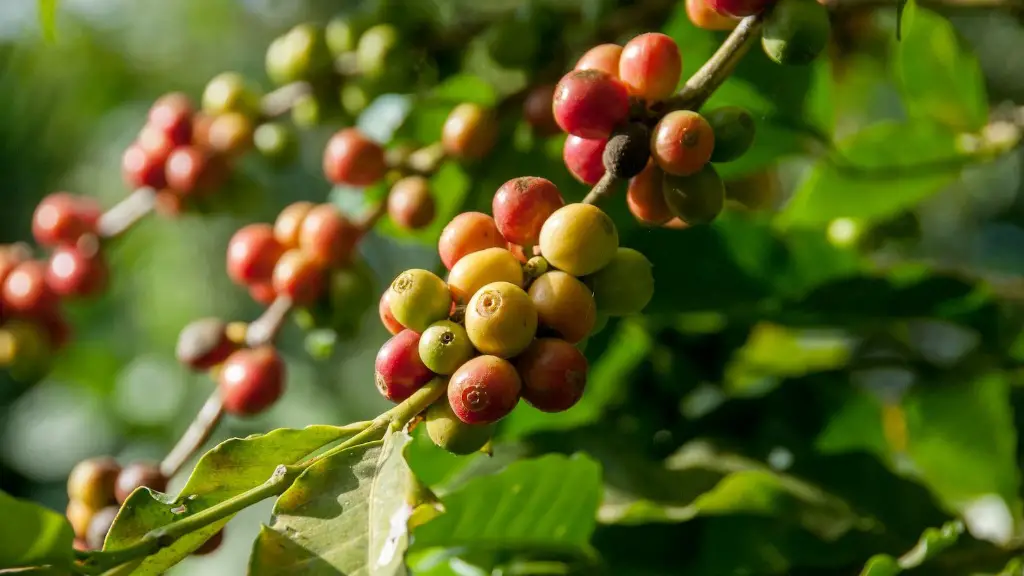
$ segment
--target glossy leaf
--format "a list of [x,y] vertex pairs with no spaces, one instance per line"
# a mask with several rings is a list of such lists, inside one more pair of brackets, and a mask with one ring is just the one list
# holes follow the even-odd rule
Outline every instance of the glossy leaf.
[[964,530],[964,524],[960,521],[951,521],[938,528],[929,528],[925,530],[915,547],[897,559],[885,554],[876,555],[869,560],[860,576],[895,576],[906,570],[918,567],[937,556],[947,549],[955,544]]
[[0,563],[0,569],[46,565],[51,564],[63,567],[70,562],[72,557],[72,542],[74,537],[71,527],[61,514],[33,503],[16,498],[0,490]]

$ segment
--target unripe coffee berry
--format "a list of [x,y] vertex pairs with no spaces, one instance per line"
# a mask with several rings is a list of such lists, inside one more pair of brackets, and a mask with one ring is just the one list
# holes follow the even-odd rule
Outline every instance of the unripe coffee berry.
[[379,349],[375,362],[375,383],[377,388],[385,398],[397,403],[406,399],[432,379],[434,375],[423,362],[419,353],[420,334],[406,328],[390,339]]
[[492,217],[479,212],[466,212],[458,215],[447,224],[441,233],[438,245],[438,250],[442,262],[450,271],[459,260],[468,254],[489,248],[500,248],[505,246],[506,242],[502,237]]
[[465,315],[465,327],[473,346],[482,353],[505,358],[511,358],[522,352],[529,344],[536,334],[538,323],[537,311],[526,292],[518,286],[507,282],[494,282],[483,287],[470,299]]
[[649,101],[657,101],[665,99],[672,95],[680,79],[682,71],[682,63],[679,49],[674,40],[665,34],[651,32],[639,35],[631,40],[624,46],[619,62],[619,78],[626,86],[631,95]]
[[85,542],[90,549],[97,550],[102,549],[107,535],[117,516],[119,509],[117,506],[107,506],[97,511],[90,520],[85,537]]
[[239,112],[228,112],[215,117],[209,127],[207,146],[214,152],[228,156],[236,156],[248,151],[253,145],[253,122],[248,116]]
[[90,524],[97,510],[80,501],[72,499],[68,503],[65,514],[71,526],[76,537],[84,540],[88,534]]
[[268,345],[251,349],[245,348],[237,350],[226,359],[218,373],[218,385],[225,411],[236,416],[249,416],[261,413],[274,404],[280,397],[284,390],[286,374],[285,364],[275,348]]
[[165,164],[166,157],[148,154],[138,143],[132,143],[124,152],[121,165],[124,182],[129,186],[133,188],[150,187],[156,189],[163,188],[166,184]]
[[669,112],[658,122],[651,136],[650,148],[651,154],[657,164],[667,173],[682,176],[693,174],[701,170],[709,161],[715,146],[715,136],[707,120],[696,112],[685,110]]
[[253,142],[257,151],[266,158],[279,163],[291,160],[295,155],[297,147],[296,138],[292,130],[286,124],[279,122],[264,122],[256,127],[253,133]]
[[545,84],[531,88],[524,101],[523,108],[524,119],[538,135],[545,136],[558,133],[560,129],[554,117],[552,107],[555,85]]
[[611,261],[618,246],[618,233],[614,223],[608,215],[598,208],[588,204],[577,203],[567,205],[553,213],[543,225],[539,242],[541,253],[552,266],[575,276],[583,276],[600,270]]
[[677,176],[666,173],[663,180],[663,190],[666,202],[673,214],[687,225],[707,224],[714,220],[723,209],[725,196],[724,184],[713,165],[709,163],[699,172],[690,176]]
[[273,41],[267,51],[265,64],[268,75],[275,84],[284,84],[301,80],[315,80],[328,71],[331,63],[330,55],[320,29],[312,24],[304,23],[294,27],[284,35]]
[[316,205],[314,203],[306,201],[299,201],[286,206],[279,214],[276,219],[273,226],[273,235],[280,244],[287,249],[298,248],[300,231],[305,218]]
[[36,242],[43,246],[50,247],[73,244],[83,235],[95,233],[97,222],[102,211],[97,203],[91,198],[76,196],[62,192],[47,195],[37,206],[32,217],[32,232]]
[[75,465],[69,475],[67,485],[67,491],[69,499],[78,501],[93,509],[99,509],[113,502],[115,497],[115,484],[121,469],[120,465],[111,457],[97,457],[84,460]]
[[587,185],[595,185],[604,175],[605,171],[603,156],[608,140],[604,139],[596,139],[592,140],[570,135],[566,138],[563,148],[563,160],[567,168],[577,181]]
[[433,324],[424,331],[420,338],[418,347],[421,360],[434,373],[445,375],[450,375],[460,366],[472,357],[474,350],[465,329],[460,325],[448,320],[441,320]]
[[176,346],[176,358],[184,365],[198,371],[207,370],[225,361],[239,347],[227,335],[227,324],[218,318],[203,318],[192,322],[185,326],[179,334]]
[[280,258],[274,268],[271,281],[275,292],[277,296],[290,298],[294,303],[300,306],[311,304],[321,295],[323,288],[324,271],[323,267],[309,256],[305,251],[293,249],[285,252]]
[[425,414],[425,425],[428,437],[439,447],[457,455],[468,455],[481,450],[493,436],[496,427],[493,423],[485,424],[467,424],[456,416],[446,395],[441,398],[428,408]]
[[643,254],[633,249],[620,247],[609,265],[586,279],[586,284],[592,288],[598,312],[612,316],[619,316],[640,313],[650,301],[654,294],[654,281],[652,264]]
[[401,53],[400,49],[402,40],[399,30],[391,24],[383,23],[374,25],[361,34],[357,43],[356,52],[356,63],[361,74],[370,79],[380,79],[386,77],[392,64],[395,64],[395,57]]
[[457,262],[449,274],[447,283],[456,302],[466,304],[481,287],[494,282],[508,282],[521,287],[524,283],[522,265],[511,252],[503,248],[488,248],[468,255]]
[[332,55],[336,57],[356,50],[359,38],[366,26],[359,19],[346,15],[333,17],[327,24],[325,28],[325,41]]
[[435,203],[430,191],[429,180],[421,176],[414,175],[402,178],[393,185],[387,197],[387,211],[390,218],[400,227],[410,230],[416,230],[424,227],[431,223],[435,214]]
[[23,316],[38,317],[46,316],[55,311],[58,305],[58,298],[46,281],[47,269],[47,263],[35,260],[29,260],[16,265],[7,275],[3,283],[0,297],[3,309]]
[[127,465],[123,468],[117,478],[115,488],[116,501],[122,505],[134,491],[143,487],[159,492],[166,491],[168,478],[161,473],[158,464],[149,462],[138,462]]
[[238,285],[251,285],[270,281],[276,264],[286,249],[275,238],[273,227],[264,223],[255,223],[244,226],[235,233],[229,241],[227,252],[227,274]]
[[664,173],[653,161],[649,161],[647,167],[639,174],[629,181],[626,199],[629,210],[637,220],[646,225],[655,226],[668,222],[673,216],[665,200],[663,189],[663,181]]
[[423,269],[410,269],[399,275],[392,283],[389,289],[392,293],[389,297],[392,314],[403,326],[417,333],[421,333],[434,322],[447,318],[451,309],[452,303],[451,293],[446,283],[433,273]]
[[769,6],[773,4],[775,0],[705,0],[711,9],[721,15],[736,18],[742,18],[758,14],[762,12]]
[[497,119],[493,111],[474,103],[462,103],[455,107],[450,113],[446,120],[442,129],[441,142],[445,152],[455,158],[470,160],[475,160],[485,157],[492,149],[496,141],[498,133],[498,124]]
[[459,420],[467,424],[489,424],[499,420],[511,412],[518,402],[522,386],[520,378],[513,365],[506,360],[493,356],[486,355],[474,358],[462,365],[451,377],[447,390],[448,400],[453,412]]
[[542,338],[534,341],[531,345],[516,361],[515,365],[522,379],[522,396],[531,405],[544,412],[559,412],[567,410],[577,403],[582,397],[586,383],[588,367],[586,359],[582,352],[571,344],[563,340],[550,338]]
[[260,99],[258,90],[249,83],[244,76],[236,72],[222,72],[209,81],[204,90],[201,101],[202,111],[209,115],[215,116],[232,112],[240,113],[248,117],[255,117],[260,112]]
[[0,368],[6,369],[11,377],[21,382],[32,382],[45,375],[49,369],[53,354],[64,342],[50,335],[50,324],[56,324],[59,317],[52,318],[47,317],[33,321],[11,319],[5,320],[0,330]]
[[378,310],[379,316],[384,327],[393,335],[395,335],[402,331],[404,328],[394,316],[391,310],[390,300],[391,290],[385,290],[379,301]]
[[714,134],[714,146],[710,162],[728,162],[739,158],[748,151],[754,141],[755,133],[755,124],[752,115],[746,110],[737,106],[724,106],[708,112],[705,117],[711,127]]
[[709,0],[686,0],[685,6],[687,14],[691,22],[697,27],[705,30],[718,31],[726,31],[734,29],[738,23],[737,19],[717,13],[709,4]]
[[346,128],[335,133],[328,142],[325,148],[323,160],[323,171],[328,180],[335,184],[345,184],[358,187],[371,185],[382,179],[387,169],[384,150],[380,145],[366,137],[357,128]]
[[[58,296],[83,298],[97,295],[106,288],[108,283],[109,269],[103,255],[99,250],[98,240],[93,236],[83,237],[75,246],[62,246],[55,249],[50,255],[46,275],[46,281],[50,289]],[[84,241],[89,237],[92,241]]]
[[551,214],[564,205],[564,201],[557,187],[547,179],[538,177],[519,177],[506,182],[497,190],[492,201],[492,212],[496,224],[502,236],[509,242],[520,245],[529,246],[538,243],[541,227]]
[[826,47],[830,34],[830,23],[828,10],[824,5],[812,0],[779,0],[766,19],[762,33],[762,46],[768,57],[778,63],[788,65],[805,65],[811,63]]
[[155,101],[148,113],[147,124],[161,131],[176,145],[180,146],[188,144],[191,140],[193,107],[191,101],[187,95],[179,92],[164,95]]
[[359,228],[345,217],[339,209],[333,205],[324,203],[313,207],[302,219],[298,237],[299,248],[313,261],[323,267],[341,267],[351,262],[356,245],[361,235]]
[[571,343],[577,343],[589,335],[595,325],[597,312],[594,297],[591,290],[578,279],[562,271],[551,271],[541,275],[530,285],[528,294],[537,312],[540,325],[555,331],[560,336]]
[[616,131],[608,141],[602,156],[603,169],[615,177],[621,179],[632,178],[641,172],[646,166],[650,157],[650,139],[647,127],[639,123],[631,123],[624,128]]
[[626,120],[629,114],[629,101],[627,89],[620,81],[607,73],[596,70],[578,70],[567,73],[560,81],[556,87],[553,103],[553,113],[558,124],[564,132],[584,138],[593,139],[607,138],[615,128]]
[[617,44],[609,43],[596,45],[583,54],[574,67],[575,70],[597,70],[605,73],[615,78],[618,78],[621,55],[623,51],[623,47]]

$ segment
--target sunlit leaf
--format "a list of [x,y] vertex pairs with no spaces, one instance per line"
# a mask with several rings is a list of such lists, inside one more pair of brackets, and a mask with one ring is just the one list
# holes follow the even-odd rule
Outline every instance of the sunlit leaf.
[[15,498],[0,490],[0,569],[54,564],[60,566],[68,565],[72,557],[72,543],[74,536],[71,527],[63,515],[33,503]]

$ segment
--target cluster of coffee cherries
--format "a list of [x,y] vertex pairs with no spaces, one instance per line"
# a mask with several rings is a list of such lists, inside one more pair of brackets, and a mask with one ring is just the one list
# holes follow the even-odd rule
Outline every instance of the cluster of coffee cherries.
[[761,34],[762,46],[766,55],[775,62],[786,65],[805,65],[811,62],[824,50],[830,37],[831,27],[827,8],[816,0],[686,0],[686,8],[688,16],[695,26],[707,30],[722,31],[735,29],[740,18],[757,15],[769,9]]
[[[96,457],[79,462],[69,475],[67,487],[69,499],[66,515],[75,535],[75,548],[84,551],[102,549],[106,537],[121,505],[135,490],[143,487],[162,492],[166,489],[167,479],[161,472],[158,465],[148,462],[136,462],[122,468],[117,461],[109,457]],[[201,547],[195,551],[194,555],[203,555],[215,551],[222,541],[223,533],[219,531]]]
[[579,345],[606,322],[608,317],[641,312],[653,295],[652,264],[638,251],[620,247],[617,230],[611,218],[596,206],[580,203],[566,204],[555,185],[542,177],[518,177],[503,184],[493,197],[492,216],[477,212],[459,214],[445,227],[439,241],[439,255],[448,272],[446,281],[426,269],[411,269],[397,276],[378,304],[381,320],[394,336],[380,348],[375,365],[375,384],[386,398],[399,403],[435,377],[448,381],[447,395],[426,411],[426,427],[431,438],[440,446],[460,455],[480,449],[488,441],[495,423],[512,411],[521,397],[540,411],[559,412],[571,408],[582,396],[589,367]]

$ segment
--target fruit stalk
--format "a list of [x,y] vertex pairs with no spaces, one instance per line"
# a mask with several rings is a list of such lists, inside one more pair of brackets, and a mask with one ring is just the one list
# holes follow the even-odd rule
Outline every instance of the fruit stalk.
[[223,404],[219,390],[215,389],[198,413],[178,442],[160,463],[160,470],[164,477],[170,478],[177,474],[185,463],[196,453],[209,438],[223,416]]
[[157,191],[153,188],[143,187],[135,190],[126,198],[101,215],[97,225],[97,230],[99,238],[113,238],[123,233],[155,209]]
[[279,296],[264,310],[263,314],[249,325],[246,335],[246,343],[250,348],[254,348],[271,343],[276,336],[294,305],[292,299],[285,296]]
[[266,118],[273,118],[281,116],[289,112],[298,100],[312,93],[312,87],[306,82],[300,81],[284,85],[263,96],[260,102],[261,115]]
[[613,193],[620,180],[614,177],[610,172],[606,172],[598,182],[585,197],[581,203],[596,205]]

